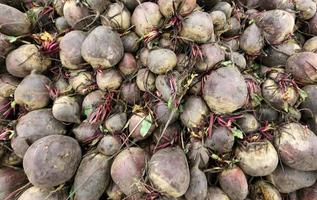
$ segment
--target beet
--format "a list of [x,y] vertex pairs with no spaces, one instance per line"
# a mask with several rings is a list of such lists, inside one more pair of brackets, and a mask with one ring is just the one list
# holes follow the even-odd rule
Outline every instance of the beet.
[[0,4],[0,17],[1,15],[0,22],[0,29],[1,33],[8,35],[18,36],[28,34],[31,32],[32,25],[28,18],[26,14],[13,7],[4,4]]
[[105,191],[109,183],[110,179],[110,173],[111,159],[108,157],[101,154],[91,154],[84,157],[79,166],[75,177],[74,184],[75,198],[76,200],[99,199]]
[[39,73],[41,73],[45,71],[49,68],[51,64],[51,60],[41,54],[36,45],[30,44],[25,44],[14,50],[9,53],[6,58],[6,68],[11,75],[22,78],[28,75],[34,70]]
[[242,170],[239,167],[235,166],[231,167],[233,168],[224,169],[219,176],[219,182],[221,187],[226,194],[233,200],[243,200],[247,197],[248,193],[248,185],[246,177]]
[[130,28],[131,18],[131,14],[129,10],[125,7],[123,3],[113,3],[108,6],[106,12],[102,15],[105,16],[101,18],[101,21],[103,25],[109,25],[114,28],[117,29],[122,30],[126,30]]
[[18,138],[24,139],[27,143],[29,145],[30,145],[39,139],[50,135],[61,135],[66,133],[66,131],[65,127],[62,123],[55,119],[52,113],[52,109],[40,109],[38,110],[32,111],[21,117],[18,121],[16,128],[17,138],[16,138],[15,137],[16,144],[12,146],[17,155],[21,157],[25,154],[21,151],[17,142],[20,139],[16,139]]
[[288,193],[293,192],[299,189],[312,186],[315,182],[317,178],[317,176],[316,172],[309,172],[299,171],[285,166],[284,165],[282,169],[279,165],[273,173],[266,177],[281,193]]
[[97,147],[97,150],[104,155],[108,156],[112,156],[113,155],[119,151],[121,146],[121,142],[116,138],[110,135],[107,135],[102,138]]
[[22,193],[22,195],[17,199],[20,200],[31,200],[29,199],[37,200],[41,200],[45,199],[50,200],[57,200],[66,199],[67,197],[67,191],[64,189],[57,191],[52,191],[48,189],[46,189],[35,187],[33,186]]
[[275,132],[276,136],[274,140],[274,144],[276,148],[283,163],[295,169],[303,171],[313,171],[317,169],[316,162],[315,163],[316,148],[317,136],[310,130],[302,125],[298,123],[289,123],[279,127],[276,133]]
[[107,129],[110,133],[120,132],[124,127],[125,126],[127,121],[127,117],[126,113],[119,113],[109,116],[109,118],[105,121],[105,125]]
[[87,62],[95,68],[104,69],[109,68],[115,65],[120,61],[124,54],[124,50],[122,42],[118,34],[109,27],[103,26],[98,26],[90,32],[82,44],[81,49],[81,54],[85,61]]
[[245,82],[241,74],[237,68],[233,67],[223,67],[214,71],[209,75],[205,77],[204,87],[202,89],[203,97],[210,109],[215,112],[223,114],[226,113],[230,113],[240,108],[245,104],[247,96],[247,87]]
[[209,110],[206,104],[203,100],[202,98],[198,97],[191,96],[185,101],[184,111],[181,113],[180,118],[183,124],[188,128],[198,128],[202,126],[204,122],[204,120],[209,111]]
[[[23,160],[23,164],[24,170],[30,182],[35,186],[43,188],[48,188],[52,187],[57,186],[64,183],[72,178],[76,171],[81,159],[81,150],[78,142],[74,139],[68,136],[54,135],[50,135],[52,136],[47,136],[38,140],[30,146],[25,155]],[[46,162],[48,158],[51,162]]]
[[261,31],[257,26],[256,24],[252,24],[244,30],[244,31],[240,38],[240,48],[244,50],[248,55],[258,55],[264,46],[264,40]]
[[177,63],[177,59],[176,54],[172,51],[168,49],[156,49],[149,52],[147,60],[147,65],[150,71],[156,74],[163,74],[171,70],[175,67]]
[[49,86],[51,82],[46,76],[33,73],[24,78],[20,84],[19,84],[14,93],[14,98],[16,103],[22,106],[24,106],[29,110],[33,110],[43,108],[49,104],[50,100],[49,92],[48,91],[47,86]]
[[[285,11],[281,10],[268,10],[270,11],[266,11],[259,15],[256,19],[256,25],[261,29],[262,29],[265,39],[271,44],[278,44],[284,41],[287,37],[287,36],[293,32],[295,24],[295,20],[293,16],[289,13]],[[267,4],[267,1],[265,1],[265,4]]]
[[187,199],[191,199],[196,200],[206,199],[207,195],[207,179],[205,173],[202,171],[197,167],[193,167],[190,171],[190,182],[189,187],[185,194],[185,198]]
[[96,81],[98,86],[100,90],[115,90],[119,88],[123,80],[121,75],[118,70],[113,69],[109,69],[97,73],[96,77]]
[[138,5],[135,9],[132,15],[131,20],[132,25],[135,27],[135,32],[141,37],[142,37],[146,35],[159,25],[162,16],[159,10],[159,6],[157,4],[150,2],[146,2]]
[[125,53],[122,59],[119,64],[119,68],[123,75],[128,75],[135,74],[138,70],[138,66],[135,58],[132,54],[128,53]]
[[77,141],[84,144],[90,142],[94,139],[98,137],[100,135],[99,126],[96,124],[91,124],[84,121],[79,125],[76,127],[72,129],[72,131],[74,134]]
[[62,96],[56,99],[52,108],[52,112],[55,118],[59,120],[60,121],[70,123],[75,123],[79,124],[81,122],[80,117],[81,110],[80,105],[78,102],[78,98],[77,100],[76,97],[64,96]]
[[0,172],[0,184],[1,182],[0,197],[1,199],[5,199],[11,192],[13,192],[23,186],[27,183],[27,178],[23,170],[6,167],[1,167]]
[[211,16],[207,13],[205,12],[197,11],[190,14],[190,15],[186,17],[182,24],[182,28],[180,34],[181,36],[190,41],[194,41],[200,43],[205,43],[211,40],[213,36],[214,32],[213,27],[212,20]]
[[153,185],[157,188],[163,193],[175,198],[184,195],[188,188],[190,183],[190,174],[187,161],[186,162],[186,157],[183,151],[178,146],[173,148],[167,148],[160,150],[154,154],[149,162],[149,178]]
[[84,61],[84,59],[82,58],[80,49],[84,40],[85,40],[86,36],[85,32],[79,31],[72,31],[68,33],[61,39],[59,47],[60,47],[60,58],[63,65],[65,67],[69,69],[78,69],[82,68],[82,65],[81,65]]
[[297,53],[288,58],[286,65],[286,70],[293,75],[294,78],[299,82],[305,84],[313,83],[317,81],[316,69],[317,63],[317,54],[310,52],[303,52],[301,53]]
[[226,153],[231,151],[233,147],[235,139],[233,135],[229,129],[225,127],[217,127],[213,130],[211,138],[207,138],[205,142],[205,146],[217,152],[222,153]]
[[125,101],[129,104],[133,105],[139,102],[140,102],[141,98],[141,93],[139,89],[136,84],[137,83],[126,83],[128,84],[123,84],[121,88],[122,98]]
[[135,194],[141,192],[138,187],[139,183],[139,179],[142,177],[146,162],[147,158],[147,154],[143,149],[136,147],[132,147],[122,151],[117,155],[112,164],[111,169],[111,176],[112,180],[116,183],[124,194],[129,195]]
[[121,38],[124,48],[125,52],[133,53],[136,52],[139,48],[139,38],[136,33],[131,31],[127,34],[122,36]]
[[272,144],[268,141],[264,141],[261,143],[251,143],[246,146],[247,147],[242,146],[238,146],[235,153],[236,154],[236,158],[241,161],[238,164],[245,173],[251,176],[265,176],[270,174],[274,171],[278,164],[278,156],[277,152]]
[[213,68],[219,63],[225,59],[225,53],[222,48],[218,45],[209,44],[205,44],[200,46],[202,53],[203,58],[202,61],[198,62],[196,65],[197,70],[202,71],[207,71]]

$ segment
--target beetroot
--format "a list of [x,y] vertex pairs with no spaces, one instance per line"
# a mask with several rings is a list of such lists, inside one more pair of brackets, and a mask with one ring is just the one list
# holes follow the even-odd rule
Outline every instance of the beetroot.
[[316,69],[317,63],[317,54],[310,52],[304,52],[300,53],[297,53],[292,55],[287,61],[286,66],[286,70],[293,75],[296,80],[301,83],[306,84],[313,83],[317,81]]
[[248,185],[246,177],[242,170],[238,167],[236,166],[232,166],[234,167],[226,169],[220,174],[219,178],[219,182],[221,187],[228,196],[233,200],[243,200],[247,197],[248,193]]
[[0,170],[0,184],[1,182],[0,197],[1,199],[5,199],[11,192],[13,192],[21,187],[25,184],[27,183],[27,178],[23,171],[19,169],[10,168],[6,167],[2,167]]
[[190,180],[190,174],[187,161],[186,162],[186,157],[183,151],[178,146],[173,148],[167,148],[160,150],[154,154],[149,162],[149,177],[154,186],[158,188],[163,193],[175,198],[184,195],[187,190],[189,186]]
[[0,17],[1,15],[0,22],[0,29],[1,33],[9,35],[18,36],[27,34],[31,32],[32,25],[31,24],[25,13],[23,13],[15,8],[4,4],[0,4]]
[[247,96],[247,87],[245,82],[242,76],[237,68],[233,67],[223,67],[214,71],[209,75],[206,76],[204,86],[202,89],[203,97],[210,109],[215,112],[223,114],[226,113],[230,113],[240,108],[245,104]]
[[162,17],[162,16],[159,10],[159,6],[157,4],[150,2],[146,2],[137,6],[134,11],[131,18],[131,22],[135,27],[135,32],[141,37],[146,35],[156,28],[159,24]]
[[99,199],[102,195],[106,189],[109,183],[110,179],[110,170],[111,162],[110,158],[101,154],[91,154],[84,157],[79,166],[75,177],[74,184],[75,198],[76,200]]
[[81,31],[72,31],[68,33],[61,39],[60,44],[60,56],[63,66],[69,69],[78,69],[82,67],[81,65],[84,61],[81,55],[81,53],[80,49],[82,44],[86,37],[85,33]]
[[[29,181],[35,186],[43,188],[48,188],[52,187],[57,186],[64,183],[73,177],[76,171],[81,159],[81,150],[78,142],[74,139],[68,136],[54,135],[50,135],[52,136],[47,136],[38,140],[30,146],[25,155],[23,161],[23,165],[25,172],[28,177]],[[51,162],[46,162],[48,157]]]
[[[269,10],[271,11],[266,11],[260,14],[256,19],[256,24],[259,28],[263,30],[263,33],[266,40],[271,44],[278,44],[282,42],[286,39],[288,35],[292,33],[295,25],[295,20],[293,16],[289,13],[285,11],[281,10]],[[265,3],[267,4],[266,0]]]
[[43,108],[48,105],[49,101],[50,103],[50,98],[48,90],[47,86],[48,87],[49,86],[51,82],[46,76],[33,73],[24,78],[20,84],[19,84],[14,93],[14,98],[16,103],[22,106],[25,106],[27,109],[32,110]]
[[182,24],[182,29],[180,33],[181,36],[190,41],[192,41],[200,43],[205,43],[211,40],[213,36],[214,32],[213,27],[211,16],[208,13],[204,12],[199,11],[191,13],[189,16],[188,15],[185,19]]
[[89,33],[89,34],[84,41],[81,47],[81,54],[84,59],[95,68],[105,69],[111,67],[115,65],[120,61],[124,54],[124,50],[122,42],[118,34],[112,31],[110,27],[103,26],[99,26]]
[[140,148],[136,147],[132,147],[124,150],[117,155],[112,164],[111,169],[111,177],[113,181],[117,184],[124,194],[129,195],[131,195],[140,192],[138,187],[139,183],[139,179],[142,177],[143,171],[144,170],[147,158],[147,154]]

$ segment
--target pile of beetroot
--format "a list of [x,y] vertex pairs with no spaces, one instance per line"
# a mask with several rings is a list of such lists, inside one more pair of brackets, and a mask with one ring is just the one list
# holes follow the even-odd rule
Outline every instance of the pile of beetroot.
[[155,1],[135,0],[0,0],[0,200],[9,200],[197,200],[317,200],[317,53],[317,0],[159,0]]

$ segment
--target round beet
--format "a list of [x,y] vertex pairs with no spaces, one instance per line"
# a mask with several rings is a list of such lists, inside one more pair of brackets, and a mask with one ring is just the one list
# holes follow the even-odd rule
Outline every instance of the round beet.
[[263,200],[282,200],[281,194],[279,192],[274,186],[267,182],[263,180],[259,180],[261,181],[258,181],[252,185],[251,186],[250,190],[250,195],[252,199],[256,199],[260,197],[262,197]]
[[224,60],[225,60],[225,53],[223,49],[218,45],[214,44],[203,44],[205,45],[201,45],[200,48],[202,53],[203,59],[200,61],[195,65],[198,71],[207,71],[211,69]]
[[164,17],[169,18],[173,16],[174,14],[178,13],[183,16],[184,16],[191,13],[195,8],[196,6],[196,0],[183,0],[185,1],[179,0],[158,0],[158,4],[161,12],[164,16]]
[[125,53],[122,59],[118,65],[119,69],[122,73],[124,75],[130,75],[136,73],[138,71],[138,67],[137,62],[133,54],[129,53]]
[[138,88],[142,91],[153,91],[155,88],[155,76],[152,72],[147,69],[140,69],[137,74],[136,85],[137,83]]
[[261,31],[255,23],[245,29],[243,33],[240,37],[240,48],[245,51],[248,55],[259,55],[260,53],[260,52],[264,46],[264,39],[262,35]]
[[110,173],[111,159],[105,155],[99,154],[91,154],[84,157],[81,162],[79,166],[75,177],[73,186],[75,192],[74,199],[79,200],[95,199],[99,199],[105,191],[109,183],[110,179]]
[[207,199],[205,200],[230,200],[230,199],[220,188],[216,187],[212,187],[208,188]]
[[242,170],[238,167],[237,166],[233,166],[233,167],[223,170],[219,176],[219,182],[221,187],[226,194],[233,200],[243,200],[247,197],[248,193],[248,183],[245,175]]
[[155,128],[155,124],[151,115],[144,112],[140,112],[132,115],[129,121],[129,132],[134,140],[137,141],[143,140],[149,137],[153,132]]
[[184,111],[181,113],[180,118],[182,122],[187,128],[191,128],[191,129],[195,128],[199,128],[203,126],[204,120],[209,112],[209,111],[208,107],[204,101],[201,97],[190,96],[186,101],[184,107]]
[[197,166],[194,166],[190,171],[190,182],[189,187],[187,190],[185,194],[185,198],[189,200],[199,200],[206,199],[207,195],[207,191],[208,187],[207,182],[207,178],[204,172],[200,170]]
[[299,82],[305,84],[313,83],[317,82],[317,73],[316,69],[317,65],[317,54],[310,52],[303,52],[301,53],[297,53],[288,58],[286,65],[286,71],[287,71],[292,74],[295,79]]
[[14,92],[19,84],[20,81],[16,78],[12,76],[9,74],[0,74],[0,97],[1,97],[5,98],[10,97],[14,95]]
[[135,32],[141,37],[145,36],[153,30],[158,26],[161,20],[162,16],[160,12],[159,7],[158,5],[152,2],[146,2],[138,5],[135,9],[133,13],[131,18],[131,22],[134,27]]
[[[161,101],[160,101],[155,105],[154,112],[156,116],[156,119],[159,124],[165,124],[169,121],[170,124],[174,123],[179,117],[179,112],[173,112],[172,114],[172,111],[165,102]],[[173,116],[170,116],[171,115]]]
[[51,60],[41,54],[37,46],[33,44],[25,44],[12,51],[7,55],[6,60],[6,68],[11,75],[22,78],[28,75],[34,70],[39,73],[41,73],[45,71],[49,68],[51,64]]
[[154,49],[156,50],[151,50],[148,55],[147,61],[147,65],[150,71],[151,71],[156,74],[164,74],[169,71],[173,69],[176,65],[177,63],[177,59],[176,55],[172,50],[166,49]]
[[109,117],[105,122],[105,125],[107,129],[110,133],[114,133],[119,132],[123,129],[127,122],[127,114],[125,113],[117,113],[119,114],[114,114],[110,116]]
[[24,78],[20,84],[19,84],[14,93],[14,98],[16,103],[22,106],[24,106],[29,110],[33,110],[43,108],[49,104],[50,100],[50,98],[49,93],[47,88],[50,84],[51,82],[46,76],[33,73]]
[[64,183],[73,177],[76,171],[81,159],[81,150],[79,145],[77,141],[71,137],[58,135],[54,135],[50,136],[47,136],[38,140],[30,146],[25,155],[23,161],[23,165],[25,172],[28,177],[29,181],[35,186],[42,188],[50,188]]
[[104,69],[112,67],[120,61],[124,54],[124,50],[122,42],[118,33],[114,32],[110,27],[104,26],[98,26],[90,32],[84,41],[81,47],[81,53],[83,58],[93,67],[99,69]]
[[89,16],[90,14],[89,9],[85,6],[81,4],[77,4],[76,0],[67,0],[69,1],[65,1],[63,8],[63,14],[67,22],[70,26],[74,27],[80,23],[84,18]]
[[66,199],[67,197],[67,191],[63,189],[62,190],[54,191],[53,191],[49,189],[45,189],[33,186],[22,193],[22,195],[17,199],[20,200],[31,200],[29,199],[36,200],[44,200],[42,199],[49,200],[59,200]]
[[93,90],[95,86],[95,82],[94,78],[95,78],[91,72],[84,69],[80,69],[82,70],[71,70],[69,74],[70,75],[69,80],[68,78],[69,83],[73,89],[73,90],[82,95],[86,95],[87,94],[92,90]]
[[52,112],[55,118],[60,121],[70,123],[75,123],[80,124],[81,120],[80,121],[81,109],[79,102],[78,104],[78,99],[75,97],[65,96],[61,96],[55,100],[52,108]]
[[152,157],[148,164],[148,174],[150,180],[156,188],[164,194],[176,198],[181,196],[185,194],[189,186],[190,182],[190,174],[188,165],[185,154],[184,154],[183,150],[178,147],[169,147],[160,150],[155,153]]
[[234,67],[223,67],[214,71],[209,75],[205,76],[204,86],[202,89],[203,97],[209,107],[213,112],[222,114],[234,112],[236,110],[242,107],[245,103],[248,95],[247,86],[243,77],[238,69]]
[[97,71],[96,80],[97,84],[100,90],[104,90],[102,91],[109,90],[115,90],[119,88],[120,87],[123,80],[123,79],[121,75],[118,70],[112,69],[107,69],[109,70],[105,70],[98,72]]
[[127,84],[123,84],[121,88],[122,99],[129,104],[134,105],[140,102],[141,98],[141,93],[136,83],[125,83]]
[[317,49],[317,36],[315,36],[311,38],[304,42],[306,43],[304,45],[303,48],[304,51],[313,52],[315,53]]
[[[282,10],[270,10],[262,13],[260,13],[259,17],[258,15],[255,21],[257,26],[262,29],[265,39],[271,44],[278,44],[284,41],[289,35],[293,33],[295,25],[295,20],[294,16],[286,11]],[[268,3],[265,0],[266,4]]]
[[231,151],[233,147],[235,139],[233,135],[230,130],[226,127],[217,127],[213,130],[211,138],[207,138],[205,142],[205,146],[215,151],[221,153],[219,154],[227,153]]
[[111,156],[113,155],[119,151],[122,144],[121,143],[118,139],[110,135],[107,135],[102,138],[97,147],[97,150],[102,154],[107,156]]
[[138,36],[135,32],[132,31],[122,36],[121,38],[124,48],[125,52],[133,53],[137,51],[139,48],[140,44],[139,42],[140,38]]
[[127,195],[132,195],[141,192],[139,189],[140,184],[140,180],[143,175],[143,170],[145,169],[148,156],[144,150],[140,148],[136,147],[132,147],[124,150],[119,153],[115,158],[112,164],[111,169],[111,177],[115,184],[119,186],[120,190]]
[[83,65],[81,65],[84,61],[84,59],[82,58],[80,49],[82,45],[82,44],[86,37],[86,33],[82,31],[76,31],[76,30],[68,33],[64,36],[62,38],[59,45],[60,51],[60,58],[63,65],[65,67],[68,69],[79,69],[83,67]]
[[5,199],[11,192],[13,192],[23,186],[28,182],[27,178],[23,170],[6,167],[1,167],[0,170],[0,185],[1,183],[0,192],[0,197],[1,199]]
[[192,41],[200,43],[206,43],[212,39],[214,34],[213,26],[211,17],[208,13],[199,11],[197,11],[192,13],[186,17],[182,24],[182,28],[180,34],[182,37],[190,41]]
[[100,135],[99,126],[98,124],[92,124],[84,121],[78,126],[72,129],[73,134],[74,132],[75,138],[76,138],[78,142],[85,144],[90,142],[97,138]]
[[317,164],[315,161],[317,158],[317,149],[316,145],[317,141],[317,137],[311,130],[304,126],[298,123],[288,123],[283,125],[279,127],[275,134],[276,136],[274,140],[274,145],[279,153],[280,158],[284,164],[288,165],[288,166],[298,170],[305,171],[312,171],[317,170]]
[[273,146],[269,141],[265,141],[261,143],[251,143],[246,146],[241,146],[243,145],[238,146],[235,152],[236,157],[239,161],[238,165],[239,165],[242,170],[247,174],[254,177],[257,176],[265,176],[270,174],[274,171],[278,164],[279,158],[277,152]]
[[124,30],[126,30],[130,28],[131,18],[131,14],[129,10],[125,7],[123,3],[113,3],[108,6],[106,11],[101,19],[102,24],[106,26],[109,25],[115,29]]
[[8,35],[15,36],[19,36],[28,34],[31,32],[32,26],[31,22],[28,18],[28,16],[24,13],[15,8],[1,3],[0,6],[0,17],[1,15],[0,22],[0,29],[1,33]]

